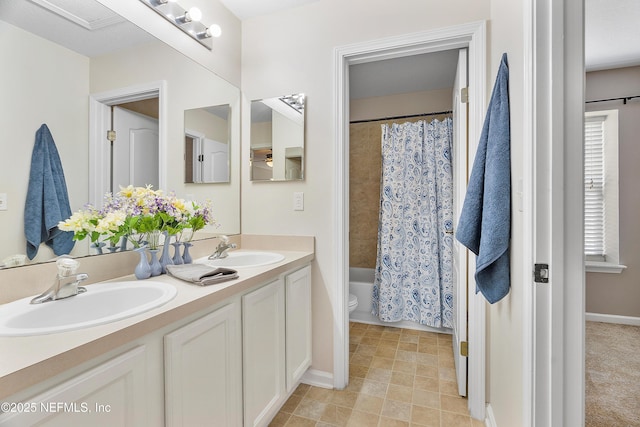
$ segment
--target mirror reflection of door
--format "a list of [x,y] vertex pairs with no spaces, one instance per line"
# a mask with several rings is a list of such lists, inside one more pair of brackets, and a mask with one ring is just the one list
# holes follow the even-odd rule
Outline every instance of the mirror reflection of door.
[[129,185],[140,186],[152,185],[155,189],[159,188],[159,140],[158,117],[158,98],[134,102],[113,107],[112,112],[113,128],[116,132],[116,138],[113,144],[112,173],[112,192],[117,192],[120,187],[125,187]]
[[198,108],[185,111],[184,119],[185,127],[185,183],[229,183],[229,143],[230,139],[229,124],[230,106],[226,104],[217,106]]

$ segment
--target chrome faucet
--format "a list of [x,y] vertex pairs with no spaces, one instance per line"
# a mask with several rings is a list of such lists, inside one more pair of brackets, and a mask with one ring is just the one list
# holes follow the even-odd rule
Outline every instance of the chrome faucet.
[[208,257],[209,260],[222,259],[228,257],[228,249],[234,249],[238,246],[233,243],[229,243],[229,238],[225,235],[220,235],[220,241],[213,254]]
[[53,285],[45,292],[31,300],[31,304],[37,304],[70,297],[87,291],[85,287],[79,286],[79,283],[87,279],[88,275],[84,273],[75,273],[80,263],[70,258],[61,258],[57,261],[58,271]]

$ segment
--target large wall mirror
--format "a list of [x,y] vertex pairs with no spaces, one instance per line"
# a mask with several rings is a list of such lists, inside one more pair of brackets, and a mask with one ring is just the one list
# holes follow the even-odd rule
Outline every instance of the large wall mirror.
[[[0,1],[0,51],[6,59],[0,67],[0,121],[5,137],[0,140],[0,193],[7,194],[7,210],[0,212],[0,262],[14,255],[26,253],[25,224],[25,205],[35,134],[42,124],[47,124],[56,145],[64,171],[71,210],[75,212],[90,201],[95,202],[111,184],[115,192],[122,183],[134,183],[131,176],[115,182],[108,177],[120,170],[116,164],[112,173],[106,133],[96,132],[88,118],[96,116],[95,104],[103,95],[152,86],[162,88],[148,113],[141,105],[126,105],[125,99],[112,110],[123,109],[135,116],[150,116],[150,122],[157,122],[160,147],[158,156],[146,150],[138,158],[147,159],[159,168],[160,179],[157,186],[186,200],[212,200],[213,216],[220,226],[197,231],[195,238],[203,238],[218,234],[239,234],[240,228],[240,90],[199,64],[134,25],[96,1],[64,2],[65,16],[48,9],[51,3],[32,0]],[[192,181],[185,180],[185,129],[191,128],[209,138],[208,130],[189,123],[191,111],[198,110],[210,114],[203,106],[224,106],[226,117],[215,119],[223,124],[227,135],[214,135],[210,138],[226,145],[227,169]],[[77,242],[70,255],[84,256],[97,254],[87,240]],[[43,243],[30,263],[48,261],[57,255]],[[100,163],[90,156],[92,149],[107,152]],[[102,187],[89,185],[97,175],[102,177]],[[122,144],[124,132],[118,131],[115,144]],[[194,185],[210,179],[217,181],[215,185]],[[98,116],[102,124],[108,123],[112,116]],[[110,113],[114,104],[110,103],[103,110]]]
[[184,115],[185,131],[185,183],[225,183],[229,182],[230,110],[230,105],[224,105],[212,106],[186,110]]
[[251,101],[250,155],[251,181],[279,181],[300,180],[304,179],[305,108],[306,104],[305,94],[296,94]]

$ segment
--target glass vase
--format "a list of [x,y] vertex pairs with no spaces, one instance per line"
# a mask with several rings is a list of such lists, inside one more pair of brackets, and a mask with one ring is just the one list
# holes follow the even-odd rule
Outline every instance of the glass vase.
[[162,267],[157,257],[158,249],[149,249],[148,252],[149,252],[151,257],[150,266],[150,275],[153,276],[157,276],[161,274],[162,274]]
[[140,247],[133,250],[139,253],[140,259],[139,263],[136,266],[134,270],[135,277],[139,280],[148,279],[151,275],[151,269],[147,258],[146,251],[146,247]]

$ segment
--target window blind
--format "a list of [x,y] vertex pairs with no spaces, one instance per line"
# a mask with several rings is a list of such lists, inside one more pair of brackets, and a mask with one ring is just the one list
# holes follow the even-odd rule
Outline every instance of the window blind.
[[585,135],[584,150],[585,154],[584,163],[585,227],[584,246],[586,255],[605,257],[605,233],[604,226],[605,222],[604,171],[604,124],[605,116],[589,117],[585,121]]

